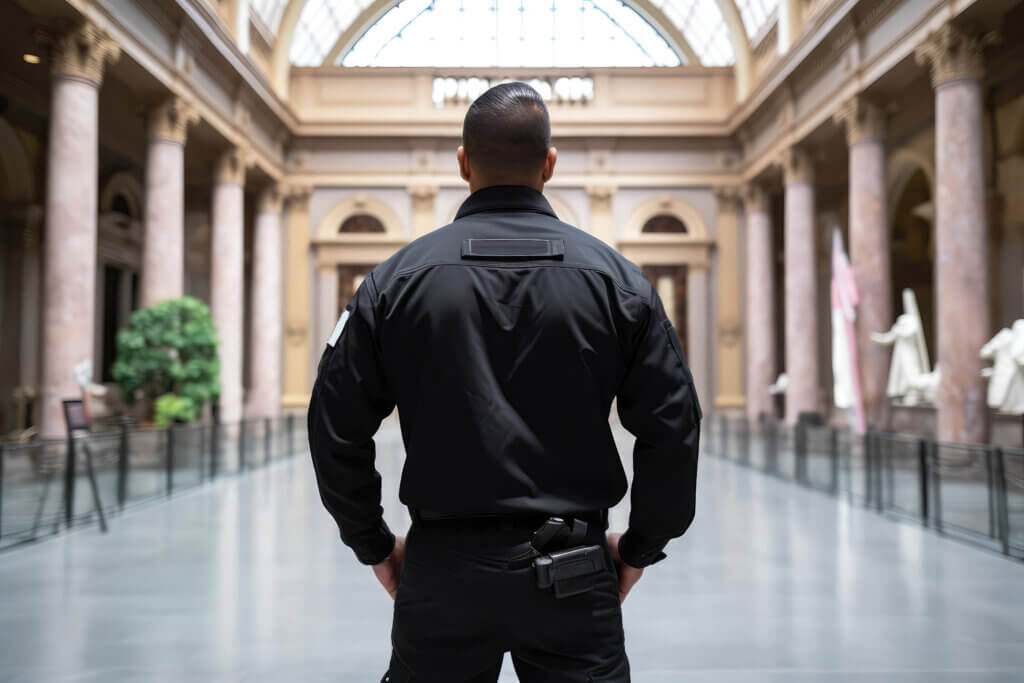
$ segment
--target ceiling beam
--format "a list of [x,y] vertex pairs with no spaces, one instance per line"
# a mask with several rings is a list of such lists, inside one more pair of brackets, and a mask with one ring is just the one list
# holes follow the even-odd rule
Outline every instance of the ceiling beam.
[[282,99],[287,99],[290,68],[290,49],[297,24],[307,0],[289,0],[283,14],[274,44],[271,57],[271,78],[274,89]]
[[322,66],[332,66],[353,47],[360,37],[389,10],[398,4],[399,0],[373,0],[340,34],[332,47],[323,60]]
[[682,32],[664,13],[661,9],[657,7],[649,0],[632,0],[627,3],[652,25],[656,30],[683,59],[686,64],[697,66],[702,63]]
[[752,76],[752,59],[749,41],[742,17],[736,5],[734,0],[716,0],[726,25],[734,52],[734,63],[737,101],[742,101],[750,92]]

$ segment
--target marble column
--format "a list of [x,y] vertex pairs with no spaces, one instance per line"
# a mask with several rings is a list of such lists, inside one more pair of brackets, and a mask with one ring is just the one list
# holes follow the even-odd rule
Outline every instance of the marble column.
[[435,200],[440,188],[435,185],[415,185],[409,187],[408,191],[412,199],[412,217],[413,239],[427,234],[436,228]]
[[215,163],[212,205],[211,266],[211,312],[219,339],[220,373],[220,419],[226,423],[234,423],[243,418],[243,377],[244,261],[244,195],[245,159],[243,150],[232,149],[223,153]]
[[716,393],[714,404],[715,410],[730,410],[743,408],[745,401],[743,390],[743,333],[740,282],[741,276],[739,234],[740,190],[735,186],[716,187],[715,194],[717,202],[717,325],[717,360]]
[[942,374],[937,400],[937,438],[945,441],[982,442],[986,439],[987,413],[979,350],[991,336],[988,272],[988,222],[984,174],[983,67],[982,50],[988,39],[965,35],[949,23],[933,33],[916,49],[917,61],[930,64],[935,94],[936,190],[935,194],[937,362]]
[[759,185],[751,184],[746,189],[745,197],[746,219],[746,323],[746,410],[748,419],[755,420],[761,415],[775,415],[773,400],[768,388],[775,382],[777,365],[776,337],[775,284],[773,230],[771,221],[769,197]]
[[62,400],[80,397],[81,393],[73,377],[73,368],[79,361],[93,359],[97,261],[98,156],[98,95],[106,63],[119,57],[121,50],[107,34],[91,23],[86,23],[56,39],[52,61],[53,78],[47,154],[44,247],[41,432],[44,437],[62,437],[65,433]]
[[278,417],[281,412],[282,382],[283,293],[283,243],[281,229],[282,196],[278,188],[272,185],[261,194],[255,224],[253,250],[253,292],[250,340],[251,364],[251,399],[249,403],[255,417]]
[[870,426],[882,426],[886,423],[888,403],[886,392],[891,348],[871,342],[870,334],[888,330],[893,323],[890,242],[886,188],[885,129],[885,115],[882,109],[858,95],[846,103],[835,117],[838,123],[845,124],[849,149],[849,231],[850,257],[855,276],[859,297],[855,326],[856,346],[866,424]]
[[788,381],[786,396],[786,421],[794,424],[801,412],[820,412],[819,389],[818,307],[816,267],[816,235],[814,178],[812,161],[805,151],[790,147],[782,158],[785,183],[784,229],[785,233],[785,364]]
[[310,324],[312,305],[311,292],[312,271],[310,247],[311,230],[309,207],[311,188],[303,186],[292,186],[286,191],[287,252],[285,293],[287,304],[285,311],[284,370],[284,394],[282,398],[283,407],[287,409],[304,409],[308,405],[315,369]]
[[587,185],[585,190],[590,200],[590,209],[589,232],[609,244],[614,243],[613,227],[612,200],[617,190],[616,186],[603,184],[604,185]]
[[140,301],[143,308],[167,299],[180,298],[184,293],[184,151],[187,127],[198,120],[198,112],[181,98],[171,97],[150,113],[148,124],[148,141],[145,183],[145,209]]

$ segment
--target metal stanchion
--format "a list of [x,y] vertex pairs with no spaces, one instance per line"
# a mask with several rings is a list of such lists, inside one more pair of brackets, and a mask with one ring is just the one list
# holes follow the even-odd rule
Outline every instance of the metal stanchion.
[[129,470],[129,454],[130,450],[129,437],[129,420],[125,418],[119,419],[120,435],[118,466],[117,499],[119,509],[123,511],[127,496],[127,481]]
[[919,488],[920,506],[922,525],[927,527],[930,521],[929,500],[929,476],[928,453],[928,442],[922,438],[918,443]]
[[172,494],[173,488],[174,445],[174,426],[173,424],[167,428],[166,455],[166,494],[168,497]]
[[238,438],[239,460],[238,470],[240,472],[246,469],[245,425],[246,423],[244,419],[239,421],[238,426]]
[[1003,554],[1010,555],[1009,536],[1010,536],[1008,502],[1007,483],[1005,472],[1005,454],[1001,448],[996,448],[995,453],[995,474],[994,481],[997,499],[998,536]]
[[75,446],[73,437],[69,434],[67,439],[66,462],[64,489],[65,522],[67,527],[71,527],[73,515],[75,474]]
[[270,418],[264,418],[264,465],[270,464],[271,458],[272,423]]

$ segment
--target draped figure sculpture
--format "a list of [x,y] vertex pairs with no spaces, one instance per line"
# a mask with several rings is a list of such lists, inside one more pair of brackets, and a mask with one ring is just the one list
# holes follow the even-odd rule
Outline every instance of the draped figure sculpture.
[[1024,415],[1024,320],[1018,320],[1013,323],[1012,329],[1002,328],[980,351],[980,358],[993,361],[993,366],[982,371],[982,375],[989,379],[987,395],[987,403],[989,407],[1005,414]]
[[893,346],[892,358],[886,394],[896,403],[902,405],[917,405],[923,403],[934,403],[941,377],[939,366],[929,372],[930,363],[923,331],[923,326],[914,293],[909,288],[902,291],[905,312],[899,316],[891,329],[885,333],[872,333],[871,338],[876,343]]

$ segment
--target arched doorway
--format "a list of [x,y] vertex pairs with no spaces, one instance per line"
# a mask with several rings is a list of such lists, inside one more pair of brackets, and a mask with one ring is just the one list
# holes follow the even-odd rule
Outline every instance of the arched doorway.
[[909,172],[899,185],[892,199],[891,225],[892,303],[894,315],[903,314],[902,291],[908,288],[914,292],[920,312],[929,354],[934,358],[937,348],[937,331],[935,323],[935,288],[934,281],[935,259],[934,209],[931,187],[927,176],[921,167]]
[[[657,292],[676,331],[685,354],[689,357],[687,314],[687,286],[688,266],[684,264],[674,265],[658,265],[646,264],[642,266],[645,274]],[[641,234],[667,234],[684,235],[689,232],[684,222],[675,215],[667,213],[659,213],[646,220],[641,229]]]

